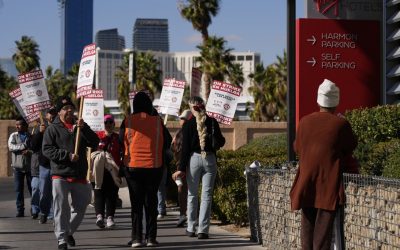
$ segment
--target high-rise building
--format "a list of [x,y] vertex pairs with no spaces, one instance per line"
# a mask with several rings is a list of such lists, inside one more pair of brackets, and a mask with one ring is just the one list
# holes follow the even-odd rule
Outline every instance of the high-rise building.
[[96,47],[100,47],[100,49],[105,50],[121,50],[125,49],[125,39],[124,37],[119,35],[118,33],[118,29],[114,28],[115,29],[101,30],[96,33],[95,39]]
[[60,69],[65,74],[70,70],[73,64],[79,64],[84,46],[92,43],[93,35],[93,0],[58,0],[60,9],[61,21],[61,60]]
[[169,51],[169,42],[168,19],[145,19],[137,18],[133,30],[133,49],[138,50],[147,51],[147,50],[167,52]]
[[96,72],[95,85],[96,89],[102,89],[103,91],[104,100],[118,100],[117,90],[118,80],[115,76],[118,66],[123,65],[123,58],[126,52],[122,51],[114,50],[104,50],[100,47],[97,47],[96,58]]

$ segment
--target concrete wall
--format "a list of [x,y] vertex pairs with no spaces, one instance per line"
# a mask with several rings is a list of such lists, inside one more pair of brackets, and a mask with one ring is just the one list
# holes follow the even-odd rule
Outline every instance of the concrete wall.
[[[235,150],[246,144],[253,139],[269,134],[286,132],[286,122],[233,122],[230,126],[220,125],[222,132],[226,139],[226,143],[223,149]],[[0,120],[0,177],[12,176],[12,170],[10,166],[11,162],[11,154],[9,153],[7,143],[9,135],[15,130],[15,120]],[[168,122],[167,126],[172,136],[178,131],[180,127],[178,122]]]

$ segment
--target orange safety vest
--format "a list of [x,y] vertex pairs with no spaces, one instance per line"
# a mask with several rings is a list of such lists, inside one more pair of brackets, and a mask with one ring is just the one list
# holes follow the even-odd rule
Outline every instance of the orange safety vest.
[[125,166],[135,168],[158,168],[163,166],[163,146],[164,142],[162,122],[159,116],[152,116],[142,112],[131,115],[125,120],[125,126],[124,143],[125,147],[124,158],[124,162]]

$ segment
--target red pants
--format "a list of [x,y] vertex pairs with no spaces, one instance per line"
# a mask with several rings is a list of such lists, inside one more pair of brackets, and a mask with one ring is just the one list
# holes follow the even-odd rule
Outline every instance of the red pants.
[[315,208],[302,208],[301,229],[301,234],[302,250],[329,250],[331,245],[333,224],[335,219],[336,211],[332,211]]

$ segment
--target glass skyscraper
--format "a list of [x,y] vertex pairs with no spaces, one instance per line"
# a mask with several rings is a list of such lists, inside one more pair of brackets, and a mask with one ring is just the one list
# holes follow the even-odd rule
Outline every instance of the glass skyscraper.
[[118,33],[118,29],[114,28],[116,29],[101,30],[96,33],[95,41],[96,43],[96,47],[100,47],[100,49],[105,50],[117,50],[121,51],[121,50],[125,49],[125,39],[124,37],[119,35]]
[[65,74],[71,69],[72,65],[76,63],[79,64],[84,46],[92,43],[93,35],[93,0],[58,0],[60,5],[61,23],[61,62],[60,69]]
[[149,50],[156,51],[169,52],[169,42],[168,19],[145,19],[137,18],[133,30],[133,50],[140,50],[144,51]]

